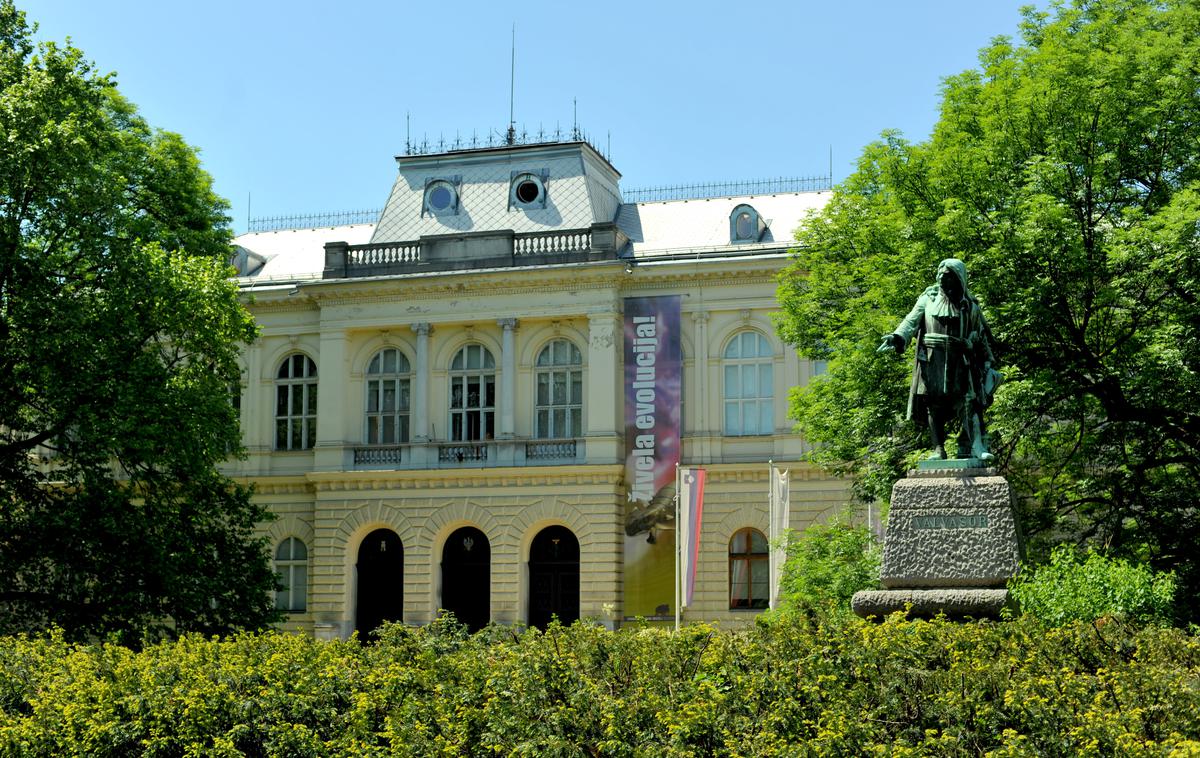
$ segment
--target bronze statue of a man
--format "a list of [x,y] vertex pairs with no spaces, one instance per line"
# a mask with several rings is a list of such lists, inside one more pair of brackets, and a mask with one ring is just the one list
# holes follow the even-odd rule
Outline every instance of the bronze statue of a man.
[[908,407],[908,418],[928,429],[934,451],[931,458],[946,459],[946,427],[952,420],[958,424],[957,457],[991,460],[982,417],[1001,375],[992,369],[993,356],[989,344],[987,325],[978,303],[968,290],[966,266],[961,260],[950,258],[939,263],[938,281],[923,292],[910,312],[890,335],[885,335],[877,352],[892,351],[900,355],[916,335],[916,354]]

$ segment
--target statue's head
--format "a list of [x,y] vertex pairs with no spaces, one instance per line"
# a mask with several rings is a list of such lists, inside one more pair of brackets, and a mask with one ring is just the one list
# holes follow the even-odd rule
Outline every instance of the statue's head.
[[959,299],[967,293],[967,272],[965,264],[961,260],[954,258],[948,258],[940,262],[938,269],[938,283],[941,289],[954,299]]

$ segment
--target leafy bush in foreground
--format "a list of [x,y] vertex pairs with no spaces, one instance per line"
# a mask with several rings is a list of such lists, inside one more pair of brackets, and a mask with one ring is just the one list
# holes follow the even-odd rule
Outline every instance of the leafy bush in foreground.
[[879,543],[868,527],[852,525],[850,514],[844,514],[827,522],[815,522],[800,532],[788,532],[785,561],[780,590],[783,613],[806,613],[811,614],[850,613],[850,600],[854,593],[860,590],[877,588],[879,584],[881,551]]
[[803,619],[768,622],[746,631],[724,632],[700,624],[676,633],[650,628],[630,628],[614,633],[583,624],[520,633],[495,626],[469,638],[444,623],[421,629],[390,626],[377,643],[327,642],[283,634],[245,635],[219,641],[194,636],[133,652],[123,647],[70,645],[59,636],[0,639],[0,756],[95,755],[625,756],[914,755],[1186,755],[1200,750],[1200,640],[1176,628],[1135,628],[1117,620],[1102,627],[1077,624],[1048,629],[1032,620],[970,624],[890,619],[878,625],[838,616],[817,625]]
[[1082,559],[1072,546],[1061,545],[1052,552],[1049,563],[1019,576],[1010,583],[1010,591],[1023,612],[1052,625],[1060,625],[1073,621],[1090,622],[1103,617],[1117,617],[1136,622],[1171,623],[1176,585],[1175,573],[1154,572],[1148,566],[1106,557],[1094,551],[1088,551]]

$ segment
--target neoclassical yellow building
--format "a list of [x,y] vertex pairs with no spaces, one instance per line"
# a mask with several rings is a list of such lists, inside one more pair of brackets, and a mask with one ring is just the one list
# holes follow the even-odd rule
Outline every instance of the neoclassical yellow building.
[[591,618],[614,625],[635,617],[672,618],[675,612],[673,486],[673,463],[706,469],[706,486],[694,599],[683,618],[742,624],[767,603],[768,461],[791,471],[790,521],[795,529],[844,505],[847,486],[800,462],[806,446],[785,417],[787,390],[810,380],[815,368],[781,343],[772,327],[776,274],[784,265],[793,230],[829,193],[797,192],[636,202],[623,202],[617,170],[584,140],[401,155],[397,180],[377,223],[250,233],[236,239],[239,282],[263,333],[245,352],[240,404],[247,459],[230,464],[229,473],[250,483],[279,518],[266,526],[285,588],[277,597],[291,627],[329,638],[370,631],[384,619],[426,624],[444,607],[473,626]]

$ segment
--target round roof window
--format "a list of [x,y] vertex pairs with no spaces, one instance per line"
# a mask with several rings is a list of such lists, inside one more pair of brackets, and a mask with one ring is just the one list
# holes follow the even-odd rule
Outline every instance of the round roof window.
[[430,211],[439,212],[453,210],[456,202],[456,191],[453,185],[443,180],[439,180],[429,184],[426,190],[426,206]]
[[513,205],[524,208],[537,207],[544,207],[546,194],[545,187],[541,178],[531,173],[523,173],[514,178],[511,187],[511,200]]

